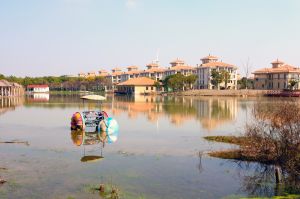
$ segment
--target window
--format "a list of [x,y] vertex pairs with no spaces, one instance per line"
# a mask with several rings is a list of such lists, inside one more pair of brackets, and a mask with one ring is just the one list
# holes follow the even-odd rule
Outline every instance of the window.
[[153,90],[153,87],[151,87],[151,90]]
[[148,90],[148,86],[146,86],[146,90]]

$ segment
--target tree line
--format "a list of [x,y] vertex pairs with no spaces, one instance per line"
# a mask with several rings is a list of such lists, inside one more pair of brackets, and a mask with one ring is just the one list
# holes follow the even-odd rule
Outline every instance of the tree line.
[[82,90],[95,91],[99,91],[104,90],[105,87],[111,87],[111,84],[109,80],[103,77],[90,77],[86,78],[78,77],[60,76],[56,77],[55,76],[33,77],[23,77],[9,76],[5,76],[2,74],[0,74],[0,80],[2,79],[6,80],[10,82],[15,82],[25,87],[31,84],[45,84],[49,85],[50,90],[61,91],[77,91]]
[[197,76],[193,74],[188,76],[184,76],[183,74],[179,73],[172,75],[166,77],[162,82],[164,86],[166,91],[170,90],[175,91],[180,91],[193,89],[193,85],[194,85],[197,79]]

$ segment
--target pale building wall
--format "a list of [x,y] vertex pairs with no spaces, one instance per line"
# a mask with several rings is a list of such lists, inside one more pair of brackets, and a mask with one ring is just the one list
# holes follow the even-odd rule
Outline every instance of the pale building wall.
[[[197,68],[197,80],[198,86],[197,84],[198,89],[213,89],[214,87],[214,86],[211,82],[212,78],[211,77],[211,72],[212,68],[208,67],[201,67],[201,66]],[[227,88],[232,89],[237,89],[237,69],[230,67],[217,67],[212,69],[221,70],[225,70],[229,72],[230,76],[230,78],[228,82],[227,83]],[[223,82],[218,86],[222,87],[225,87],[225,82]]]
[[[272,74],[255,74],[254,77],[254,88],[260,90],[279,90],[288,89],[290,80],[294,80],[299,81],[299,74],[295,73],[276,73]],[[299,89],[299,83],[297,83],[294,88],[295,89]]]
[[154,86],[132,86],[122,85],[124,86],[120,85],[122,86],[117,86],[117,88],[119,92],[123,92],[132,91],[134,95],[146,94],[153,93],[157,92],[157,88],[153,85]]
[[36,93],[40,92],[41,93],[45,92],[49,92],[49,87],[43,88],[37,88],[39,87],[35,88],[34,87],[33,92],[38,92]]

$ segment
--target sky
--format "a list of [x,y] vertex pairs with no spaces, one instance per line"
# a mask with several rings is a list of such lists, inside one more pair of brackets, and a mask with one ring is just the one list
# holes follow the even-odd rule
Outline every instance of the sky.
[[125,67],[131,65],[136,65],[145,70],[145,65],[156,59],[157,53],[162,67],[170,67],[169,62],[177,58],[183,59],[187,64],[196,66],[201,63],[200,59],[209,54],[217,56],[224,62],[236,65],[240,68],[240,73],[244,75],[247,59],[249,68],[253,71],[259,68],[270,67],[270,63],[277,58],[295,66],[300,66],[300,0],[294,0],[25,0],[0,0],[0,73],[5,75],[26,76],[75,75],[81,72],[97,71],[101,69],[110,70],[115,67]]

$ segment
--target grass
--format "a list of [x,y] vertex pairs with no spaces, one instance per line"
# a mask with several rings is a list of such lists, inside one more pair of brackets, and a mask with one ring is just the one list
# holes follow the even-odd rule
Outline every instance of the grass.
[[[300,197],[300,195],[296,194],[298,195],[291,194],[287,194],[289,195],[279,196],[274,196],[270,199],[299,199]],[[247,197],[243,197],[240,199],[269,199],[266,197],[249,197],[251,198]]]
[[241,145],[239,146],[244,145],[249,143],[249,142],[246,137],[229,136],[207,136],[203,138],[209,141],[220,142],[232,144]]
[[[272,161],[264,159],[260,159],[254,156],[246,155],[248,154],[245,155],[241,149],[230,149],[232,150],[227,150],[215,151],[209,152],[208,155],[212,157],[224,159],[230,159],[242,161],[254,162],[258,162],[268,164],[272,163]],[[207,136],[203,138],[209,141],[226,143],[230,144],[234,144],[240,146],[242,146],[242,148],[246,148],[251,145],[251,141],[245,137],[241,136],[242,137],[234,136]]]

